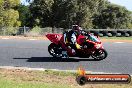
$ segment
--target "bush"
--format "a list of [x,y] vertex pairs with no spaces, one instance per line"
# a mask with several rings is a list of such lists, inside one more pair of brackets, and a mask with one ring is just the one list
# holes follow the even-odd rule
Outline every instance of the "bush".
[[31,33],[35,33],[40,34],[42,31],[40,27],[36,26],[29,32]]
[[7,27],[3,29],[3,34],[8,35],[16,35],[18,31],[18,28],[16,27]]
[[36,26],[34,28],[29,31],[29,32],[24,35],[25,37],[28,36],[33,36],[34,37],[41,36],[42,30],[40,27]]

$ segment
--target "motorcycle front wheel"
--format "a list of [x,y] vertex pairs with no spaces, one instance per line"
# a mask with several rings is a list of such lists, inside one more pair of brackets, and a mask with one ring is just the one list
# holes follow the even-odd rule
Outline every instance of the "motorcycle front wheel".
[[106,58],[108,54],[106,50],[104,49],[99,49],[97,50],[90,56],[96,60],[102,60]]

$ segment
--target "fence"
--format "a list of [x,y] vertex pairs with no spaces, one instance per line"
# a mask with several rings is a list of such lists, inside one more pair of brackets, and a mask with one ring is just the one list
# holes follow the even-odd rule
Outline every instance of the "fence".
[[[21,27],[17,28],[11,27],[2,27],[4,28],[0,28],[0,35],[3,36],[8,36],[6,35],[15,36],[21,35],[24,36],[41,36],[47,33],[63,33],[65,31],[69,29],[57,28],[50,28],[52,27],[40,28],[39,30],[42,30],[40,31],[35,31],[37,30],[39,29],[34,29],[36,30],[34,31],[30,30],[32,29],[28,27]],[[132,35],[132,29],[84,29],[87,31],[91,33],[99,35],[101,37],[105,36],[112,37],[114,36],[119,37],[131,37]]]

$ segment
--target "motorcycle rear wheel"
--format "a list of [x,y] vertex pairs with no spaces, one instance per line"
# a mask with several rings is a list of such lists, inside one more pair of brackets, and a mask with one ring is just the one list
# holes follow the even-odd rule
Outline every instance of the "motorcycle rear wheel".
[[53,43],[51,43],[48,47],[48,51],[50,54],[51,55],[54,57],[58,57],[56,58],[62,57],[62,48],[59,46]]

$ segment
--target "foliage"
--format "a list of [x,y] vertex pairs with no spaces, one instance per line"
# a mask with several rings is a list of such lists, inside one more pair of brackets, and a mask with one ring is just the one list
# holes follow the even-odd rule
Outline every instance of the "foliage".
[[29,32],[36,33],[41,33],[41,31],[42,31],[40,27],[36,26]]
[[[60,27],[69,28],[73,23],[77,22],[84,27],[88,28],[92,28],[93,24],[92,26],[92,19],[91,19],[93,14],[100,11],[105,5],[100,2],[103,0],[94,0],[90,1],[86,0],[80,0],[82,1],[78,0],[35,0],[31,3],[30,8],[32,16],[33,22],[32,24],[38,25],[42,27],[50,26],[53,27]],[[38,23],[36,20],[36,19],[40,21]],[[105,0],[104,2],[106,2]]]
[[130,27],[130,24],[132,21],[131,15],[132,13],[127,10],[126,8],[116,5],[109,5],[107,8],[101,11],[101,14],[97,14],[96,13],[95,18],[93,22],[95,26],[96,24],[95,28],[108,29],[106,28],[115,29],[126,29]]
[[17,34],[18,30],[18,28],[16,27],[6,27],[5,32],[6,35],[10,35]]
[[7,26],[11,27],[14,26],[14,27],[22,25],[21,24],[21,23],[22,22],[18,21],[19,17],[19,14],[17,10],[15,10],[15,8],[18,4],[19,6],[20,0],[0,0],[0,27],[4,27]]
[[31,15],[31,21],[32,21],[31,25],[34,26],[38,25],[39,26],[44,26],[45,25],[49,26],[50,23],[51,25],[51,13],[50,15],[51,11],[51,7],[53,2],[53,0],[34,0],[32,4],[30,6],[30,10],[32,14]]
[[[132,28],[132,13],[125,8],[111,3],[107,0],[32,0],[26,0],[32,3],[30,4],[29,8],[30,12],[31,12],[28,21],[25,21],[29,24],[31,24],[28,26],[35,27],[33,26],[48,27],[66,28],[70,28],[72,24],[77,23],[78,23],[84,28],[99,28],[103,29],[108,28],[114,29],[113,28],[117,29],[122,28],[120,29],[124,28],[128,29]],[[0,19],[1,21],[1,17]]]
[[16,27],[2,27],[0,30],[0,35],[16,35],[18,33],[18,29],[20,28]]
[[19,20],[19,15],[18,11],[15,11],[14,9],[10,9],[3,12],[3,19],[4,21],[3,22],[4,26],[12,26],[17,27],[15,26],[20,26],[20,21],[17,21],[18,18]]
[[20,4],[21,5],[17,6],[17,9],[19,13],[19,19],[21,22],[21,26],[30,26],[30,22],[29,24],[30,19],[30,15],[31,15],[29,10],[29,6],[27,6]]
[[29,31],[30,32],[25,33],[24,37],[25,36],[33,36],[34,37],[41,36],[42,30],[39,26],[36,26]]

